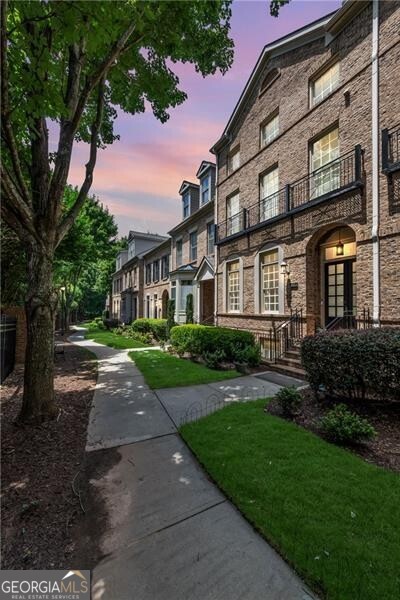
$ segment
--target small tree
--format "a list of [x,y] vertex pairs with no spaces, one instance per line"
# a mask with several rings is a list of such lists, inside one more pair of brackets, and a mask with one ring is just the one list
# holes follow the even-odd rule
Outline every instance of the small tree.
[[167,309],[167,336],[169,339],[170,331],[175,325],[175,301],[173,300],[168,300]]
[[186,302],[186,323],[189,324],[193,324],[193,312],[194,314],[193,307],[193,293],[192,295],[191,293],[187,295]]

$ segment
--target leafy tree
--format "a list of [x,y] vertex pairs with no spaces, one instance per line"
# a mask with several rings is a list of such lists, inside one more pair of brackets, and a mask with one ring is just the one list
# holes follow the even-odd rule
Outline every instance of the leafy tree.
[[[2,155],[1,177],[3,218],[19,237],[28,256],[28,288],[26,302],[28,333],[23,402],[20,420],[44,419],[55,413],[53,386],[53,361],[54,315],[57,303],[57,294],[52,284],[55,251],[77,218],[91,187],[98,149],[114,141],[113,123],[118,108],[130,114],[143,112],[147,105],[161,122],[168,120],[168,109],[182,103],[186,97],[171,66],[178,61],[191,63],[204,76],[229,69],[233,59],[233,43],[229,36],[231,10],[229,0],[174,1],[126,0],[107,1],[65,0],[2,0],[1,6],[1,79]],[[75,200],[68,210],[64,212],[62,199],[68,177],[73,146],[76,140],[89,143],[85,176]],[[49,120],[58,139],[56,152],[49,152]]]
[[172,328],[176,325],[175,320],[175,300],[171,299],[169,299],[167,305],[167,334],[169,339],[170,332]]
[[289,3],[291,1],[289,0],[272,0],[270,3],[270,12],[271,16],[278,17],[279,13],[281,7]]

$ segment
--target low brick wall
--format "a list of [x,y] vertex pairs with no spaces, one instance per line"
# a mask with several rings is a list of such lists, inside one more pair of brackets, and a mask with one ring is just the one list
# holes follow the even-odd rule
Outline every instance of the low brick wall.
[[25,311],[24,307],[19,306],[7,307],[1,307],[1,312],[9,316],[17,319],[16,341],[15,362],[17,364],[24,363],[25,357],[25,352],[27,340],[27,335],[26,320]]

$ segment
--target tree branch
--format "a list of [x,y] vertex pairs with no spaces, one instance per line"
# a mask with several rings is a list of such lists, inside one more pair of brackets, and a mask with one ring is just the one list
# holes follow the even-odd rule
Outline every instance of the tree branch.
[[7,18],[8,0],[1,1],[1,117],[3,134],[7,148],[9,152],[12,166],[19,189],[20,195],[26,204],[31,205],[31,197],[23,175],[16,142],[10,120],[9,89],[9,79],[8,58],[7,49],[8,51],[7,24]]
[[72,207],[62,220],[58,228],[56,245],[58,245],[66,234],[76,218],[85,201],[93,180],[93,173],[97,158],[97,148],[100,130],[102,122],[104,106],[104,92],[105,82],[103,77],[100,82],[98,88],[97,107],[95,121],[92,123],[89,161],[86,165],[86,173],[84,181],[81,187],[76,200]]

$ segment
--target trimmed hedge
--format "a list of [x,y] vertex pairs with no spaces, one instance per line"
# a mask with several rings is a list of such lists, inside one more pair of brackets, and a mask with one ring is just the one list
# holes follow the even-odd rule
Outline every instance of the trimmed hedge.
[[307,378],[313,390],[318,390],[322,386],[331,395],[353,398],[363,398],[367,396],[400,400],[400,329],[378,328],[363,330],[351,330],[320,332],[315,335],[304,338],[301,347],[301,353],[302,363],[307,374]]
[[151,333],[154,338],[159,341],[166,341],[168,337],[167,334],[167,320],[165,319],[145,318],[136,319],[131,325],[131,329],[135,332],[138,332],[143,334],[147,333]]
[[188,353],[193,356],[204,357],[213,353],[217,350],[224,353],[226,361],[239,362],[244,350],[245,351],[256,346],[254,335],[249,332],[219,327],[191,324],[172,327],[170,334],[170,339],[173,349],[180,355]]

